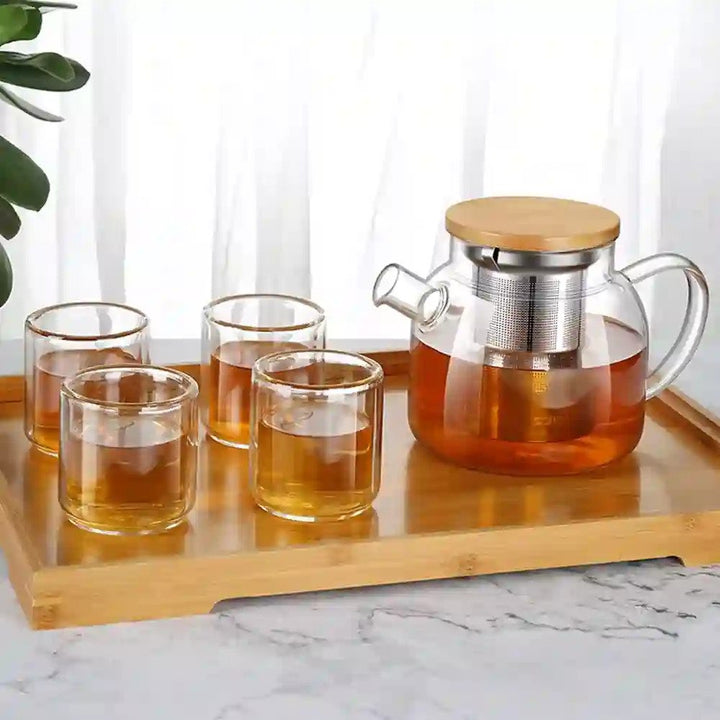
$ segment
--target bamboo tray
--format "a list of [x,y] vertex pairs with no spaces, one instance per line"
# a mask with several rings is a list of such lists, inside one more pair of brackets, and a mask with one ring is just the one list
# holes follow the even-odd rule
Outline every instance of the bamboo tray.
[[[649,403],[645,434],[635,454],[609,468],[582,476],[534,479],[493,476],[456,468],[442,462],[413,441],[405,416],[408,352],[373,353],[386,369],[386,408],[382,489],[371,513],[337,524],[309,526],[277,519],[254,507],[246,491],[246,453],[203,441],[197,505],[186,525],[162,535],[136,538],[105,537],[81,531],[64,519],[56,500],[57,462],[30,447],[22,432],[22,384],[18,378],[0,378],[0,537],[17,597],[33,628],[49,628],[204,613],[222,599],[372,585],[572,565],[673,556],[690,565],[720,560],[720,421],[672,390]],[[197,366],[182,368],[196,374]]]

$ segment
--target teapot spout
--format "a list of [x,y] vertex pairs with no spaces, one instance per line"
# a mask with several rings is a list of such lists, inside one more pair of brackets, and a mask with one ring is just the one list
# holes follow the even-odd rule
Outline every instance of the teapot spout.
[[424,327],[434,326],[443,316],[448,306],[448,292],[445,285],[435,286],[430,284],[419,276],[398,264],[393,263],[386,266],[379,274],[373,287],[373,302],[376,306],[387,305]]

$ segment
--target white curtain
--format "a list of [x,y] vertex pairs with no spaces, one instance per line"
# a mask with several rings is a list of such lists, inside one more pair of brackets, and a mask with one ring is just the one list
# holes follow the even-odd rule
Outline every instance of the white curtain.
[[[720,221],[714,196],[720,187],[720,158],[716,158],[720,75],[715,39],[720,25],[720,5],[710,0],[573,1],[429,0],[425,2],[287,0],[245,1],[84,0],[78,10],[47,14],[38,47],[61,50],[81,60],[94,74],[86,89],[64,96],[24,93],[68,118],[61,126],[43,125],[7,107],[0,108],[1,131],[40,162],[51,178],[51,199],[41,214],[25,213],[22,233],[7,245],[16,271],[16,291],[0,315],[0,340],[20,338],[24,316],[38,306],[82,297],[131,302],[149,313],[156,338],[197,337],[200,307],[211,298],[236,292],[277,291],[310,295],[327,308],[330,337],[405,337],[408,325],[389,311],[372,308],[370,290],[376,271],[392,260],[426,273],[446,252],[443,212],[449,204],[468,197],[496,194],[554,195],[607,204],[621,214],[624,230],[618,245],[619,265],[661,249],[680,251],[703,262],[713,285],[719,281],[715,234]],[[646,291],[658,331],[657,352],[667,347],[675,328]],[[713,318],[700,360],[719,349],[718,326]],[[684,285],[676,278],[671,295],[677,308]]]

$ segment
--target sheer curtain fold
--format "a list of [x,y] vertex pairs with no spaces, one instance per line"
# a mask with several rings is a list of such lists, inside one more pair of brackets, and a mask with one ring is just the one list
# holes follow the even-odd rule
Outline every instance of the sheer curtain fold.
[[308,143],[309,72],[307,47],[312,40],[307,7],[302,3],[284,6],[271,23],[263,12],[238,11],[242,29],[224,60],[233,64],[233,72],[223,78],[218,141],[216,145],[216,211],[213,247],[212,295],[216,297],[238,292],[281,292],[304,296],[311,293],[310,258],[310,197]]
[[[677,83],[677,67],[689,83],[694,36],[712,26],[717,10],[703,2],[607,2],[462,0],[421,3],[357,0],[347,3],[220,0],[212,6],[215,23],[198,22],[197,2],[175,0],[171,14],[160,0],[85,0],[77,11],[49,14],[39,47],[56,48],[81,59],[94,73],[90,85],[76,94],[37,97],[37,102],[68,116],[63,126],[44,126],[4,106],[0,110],[1,130],[38,160],[51,177],[52,193],[47,207],[38,215],[27,213],[21,236],[8,244],[18,279],[13,299],[0,313],[0,339],[20,337],[24,315],[40,305],[85,297],[128,301],[151,314],[156,337],[196,337],[200,307],[212,297],[239,292],[285,292],[311,296],[328,309],[331,337],[405,337],[407,322],[371,306],[369,288],[383,264],[396,260],[424,273],[444,258],[448,241],[442,221],[448,204],[482,194],[549,194],[608,204],[622,215],[621,264],[661,247],[679,250],[684,228],[692,227],[693,239],[702,235],[697,222],[689,225],[668,197],[668,153],[672,153],[674,183],[684,170],[680,139],[686,121],[679,106],[712,102],[699,91],[690,97]],[[713,58],[701,67],[705,91],[716,83]],[[719,171],[715,165],[701,170],[708,183]]]
[[[716,379],[720,354],[720,323],[716,300],[720,287],[719,235],[720,231],[720,95],[718,91],[720,68],[720,47],[717,41],[720,31],[720,5],[704,0],[689,0],[682,4],[678,25],[676,63],[671,85],[660,170],[662,188],[659,250],[683,253],[691,257],[703,270],[707,278],[711,295],[710,312],[704,337],[690,366],[679,378],[679,387],[720,415],[720,391]],[[685,289],[682,278],[670,274],[657,283],[654,331],[659,351],[670,347],[681,321]]]
[[[678,35],[682,11],[681,4],[673,0],[641,0],[637,3],[618,3],[613,63],[613,82],[608,121],[608,130],[603,167],[601,196],[604,202],[621,216],[621,242],[617,243],[616,264],[621,267],[636,259],[658,252],[661,238],[661,208],[663,191],[660,172],[665,138],[666,119],[675,70]],[[642,284],[638,289],[646,307],[649,319],[653,318],[655,282],[651,280]],[[654,22],[648,24],[647,19],[651,13]]]
[[[118,270],[125,268],[127,232],[126,220],[128,151],[127,124],[131,109],[130,100],[131,89],[128,56],[131,51],[128,6],[125,2],[93,3],[92,12],[93,72],[103,78],[103,82],[93,83],[91,140],[93,169],[93,209],[95,249],[100,296],[105,301],[126,302],[125,273]],[[73,185],[72,179],[65,177],[58,180],[57,186]],[[72,235],[63,232],[64,237],[72,244]],[[64,155],[68,154],[66,148],[61,148]]]

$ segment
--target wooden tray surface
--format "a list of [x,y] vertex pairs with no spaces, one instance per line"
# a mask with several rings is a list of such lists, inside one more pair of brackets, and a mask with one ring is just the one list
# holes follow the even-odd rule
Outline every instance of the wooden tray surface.
[[[0,378],[0,541],[7,557],[11,581],[31,625],[38,629],[204,613],[225,599],[604,562],[676,556],[688,565],[720,561],[720,421],[673,390],[649,403],[646,429],[638,449],[630,457],[601,471],[563,478],[512,478],[464,470],[444,463],[415,442],[406,421],[407,352],[372,353],[387,370],[382,490],[371,512],[341,523],[308,525],[279,520],[254,507],[246,489],[247,459],[245,451],[226,448],[211,441],[203,442],[197,504],[186,524],[162,535],[142,537],[106,537],[85,532],[65,521],[57,501],[57,461],[30,447],[22,431],[22,385],[17,378]],[[182,366],[195,375],[197,366]]]

